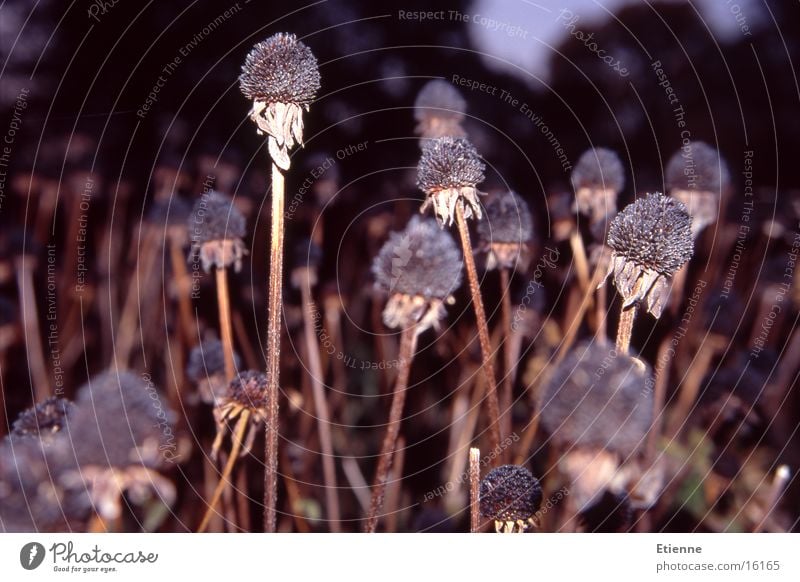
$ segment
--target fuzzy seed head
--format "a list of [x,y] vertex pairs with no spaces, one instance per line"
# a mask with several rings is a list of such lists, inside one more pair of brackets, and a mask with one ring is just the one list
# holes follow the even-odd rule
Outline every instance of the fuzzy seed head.
[[190,261],[196,260],[198,256],[205,271],[209,272],[212,267],[223,268],[233,266],[236,271],[240,271],[242,259],[246,252],[242,239],[246,234],[246,220],[229,197],[216,191],[210,191],[205,193],[196,201],[189,220],[189,236],[192,243],[190,254]]
[[533,517],[540,507],[543,495],[540,483],[526,468],[515,465],[504,465],[491,470],[480,483],[479,498],[480,513],[485,517],[502,522],[509,522],[526,521]]
[[79,389],[75,403],[76,407],[68,422],[70,436],[78,462],[82,466],[90,466],[123,468],[132,465],[156,466],[161,460],[158,447],[172,434],[172,412],[166,407],[166,403],[151,384],[130,373],[108,371],[97,376]]
[[[187,376],[192,382],[197,383],[208,379],[212,376],[219,374],[224,374],[224,350],[222,342],[217,339],[211,339],[203,342],[201,345],[196,346],[191,350],[186,371]],[[241,361],[238,354],[234,352],[234,363],[237,368],[240,366]]]
[[585,342],[575,347],[554,371],[543,392],[541,411],[542,426],[548,431],[554,444],[563,450],[573,448],[605,449],[627,459],[639,446],[652,423],[652,391],[646,389],[652,380],[650,371],[646,364],[627,355],[618,353],[613,347],[590,342]]
[[246,57],[239,80],[242,93],[250,100],[263,102],[268,104],[277,103],[293,104],[307,106],[313,101],[320,86],[320,77],[317,61],[310,49],[293,34],[278,33],[254,46]]
[[267,405],[267,396],[268,378],[266,374],[262,372],[250,370],[238,374],[229,384],[227,397],[245,408],[256,411],[265,410]]
[[685,206],[675,199],[659,193],[653,193],[637,200],[628,206],[614,218],[609,228],[608,243],[616,255],[645,269],[670,277],[693,256],[693,241],[691,229],[691,219]]
[[391,233],[389,239],[383,246],[373,262],[372,270],[378,288],[390,294],[402,294],[421,297],[426,300],[446,300],[461,284],[463,264],[461,254],[451,235],[442,229],[432,220],[413,216],[404,231]]
[[606,148],[599,147],[587,150],[582,154],[573,170],[571,177],[573,188],[577,191],[582,188],[586,188],[594,190],[611,190],[618,194],[623,188],[625,181],[625,173],[623,164],[615,152]]
[[73,413],[74,407],[73,403],[66,399],[55,397],[51,397],[22,412],[14,422],[10,435],[11,439],[34,438],[40,438],[44,441],[49,439],[64,428],[67,418]]
[[442,137],[425,143],[418,166],[418,187],[429,196],[443,190],[467,188],[474,188],[484,180],[484,173],[485,167],[473,145],[467,140],[463,138]]
[[454,119],[459,122],[463,120],[467,105],[466,101],[458,90],[451,84],[441,79],[433,79],[425,84],[416,97],[414,108],[415,121],[421,122],[431,116]]
[[668,191],[679,190],[712,192],[718,195],[728,186],[730,179],[729,171],[726,163],[718,151],[704,142],[694,141],[678,151],[670,158],[665,171],[665,180]]

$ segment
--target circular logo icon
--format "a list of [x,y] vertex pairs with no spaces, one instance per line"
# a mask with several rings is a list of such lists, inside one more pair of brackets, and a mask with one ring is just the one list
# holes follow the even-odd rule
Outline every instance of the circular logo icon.
[[33,570],[40,566],[45,557],[45,549],[43,545],[37,542],[30,542],[23,546],[20,552],[20,562],[23,568],[27,570]]

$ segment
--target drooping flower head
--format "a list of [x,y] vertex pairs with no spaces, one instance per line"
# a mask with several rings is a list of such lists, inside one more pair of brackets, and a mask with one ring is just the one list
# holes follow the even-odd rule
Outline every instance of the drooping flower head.
[[465,138],[442,137],[425,143],[418,166],[418,186],[427,196],[426,200],[419,211],[423,212],[432,204],[436,218],[444,225],[452,224],[456,211],[456,204],[464,204],[464,216],[469,219],[474,213],[479,220],[483,216],[478,198],[477,184],[484,180],[485,167],[473,145]]
[[251,118],[258,126],[259,132],[269,135],[269,151],[276,165],[284,171],[289,169],[290,163],[288,152],[296,143],[303,145],[303,110],[308,110],[320,86],[320,78],[317,61],[310,49],[292,34],[278,33],[255,45],[248,54],[242,67],[240,78],[240,88],[245,97],[253,101]]
[[608,245],[613,249],[607,276],[613,273],[615,285],[622,296],[626,307],[640,300],[646,301],[648,311],[658,319],[669,296],[669,288],[672,277],[692,256],[694,247],[691,229],[692,220],[685,206],[678,200],[659,193],[653,193],[630,204],[614,218],[609,228]]
[[590,149],[582,154],[572,172],[571,180],[575,193],[575,204],[578,211],[589,216],[592,223],[600,222],[605,216],[615,214],[617,208],[616,203],[618,195],[624,187],[625,175],[623,164],[615,152],[606,148],[599,147]]

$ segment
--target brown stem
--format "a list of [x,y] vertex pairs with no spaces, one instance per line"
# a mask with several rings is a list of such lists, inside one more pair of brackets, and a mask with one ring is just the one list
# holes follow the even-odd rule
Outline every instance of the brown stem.
[[303,268],[304,275],[300,281],[301,297],[303,305],[304,333],[309,362],[311,382],[319,433],[324,478],[327,515],[331,532],[337,533],[341,531],[335,460],[332,440],[330,414],[323,381],[324,376],[320,358],[320,349],[312,320],[314,316],[314,308],[311,296],[311,279],[308,275],[308,268]]
[[405,440],[402,435],[398,437],[396,449],[393,460],[390,475],[391,482],[387,484],[387,490],[385,498],[386,515],[385,524],[385,531],[389,533],[396,532],[397,521],[399,512],[398,507],[402,491],[402,478],[405,459]]
[[366,528],[366,533],[374,533],[377,528],[380,512],[384,496],[402,419],[402,414],[407,391],[411,365],[417,342],[416,323],[403,330],[401,336],[398,376],[395,385],[386,433],[382,445],[375,478]]
[[190,298],[191,294],[191,280],[187,270],[185,258],[180,244],[175,236],[170,236],[169,240],[171,264],[175,279],[179,311],[178,315],[183,336],[183,341],[189,345],[193,345],[194,332],[193,329],[193,318]]
[[590,290],[589,281],[589,266],[582,237],[576,227],[571,234],[570,239],[570,244],[576,269],[577,278],[580,286],[580,290],[585,293]]
[[[493,451],[500,451],[500,444],[502,440],[499,418],[499,407],[495,375],[492,360],[492,352],[484,306],[480,292],[477,273],[468,229],[464,215],[463,201],[459,201],[456,205],[456,220],[462,245],[473,305],[477,321],[484,371],[487,383],[488,418],[490,442]],[[493,464],[497,464],[505,454],[493,456]]]
[[510,342],[512,334],[512,328],[510,276],[507,268],[500,267],[502,301],[501,305],[503,326],[502,342],[504,359],[504,372],[500,403],[502,412],[503,428],[503,434],[511,434],[513,418],[512,412],[513,390],[513,381],[514,355],[511,349]]
[[268,379],[266,428],[264,510],[264,532],[275,532],[276,526],[278,456],[279,388],[279,373],[283,267],[284,225],[284,177],[280,169],[273,162],[272,169],[271,247],[270,252],[270,270],[268,284],[268,323],[266,343],[267,375]]
[[229,482],[228,479],[239,455],[239,451],[243,441],[245,432],[247,428],[250,415],[250,410],[244,409],[241,413],[234,431],[233,440],[230,453],[223,471],[218,482],[199,527],[197,531],[202,533],[207,527],[210,519],[215,513],[214,509]]
[[30,256],[22,255],[16,259],[17,280],[20,304],[20,311],[22,315],[26,349],[29,368],[33,384],[35,398],[39,403],[51,395],[51,391],[41,338],[37,305],[34,290],[33,270],[36,259]]
[[479,491],[480,473],[480,449],[472,447],[469,451],[469,467],[470,489],[470,529],[471,533],[478,533],[480,530]]
[[638,307],[638,302],[626,307],[622,307],[621,309],[616,338],[616,349],[618,353],[625,354],[629,353],[630,342],[635,318]]
[[228,381],[232,380],[236,374],[234,356],[233,338],[230,307],[230,302],[226,269],[223,267],[216,267],[216,278],[219,314],[219,322],[224,355],[224,367],[226,379]]

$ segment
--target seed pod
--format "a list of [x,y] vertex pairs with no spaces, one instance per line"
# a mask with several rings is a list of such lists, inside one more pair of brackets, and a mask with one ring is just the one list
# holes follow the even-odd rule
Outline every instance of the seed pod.
[[593,224],[602,220],[605,216],[615,214],[617,207],[617,197],[624,187],[625,175],[623,164],[615,152],[609,149],[599,147],[590,149],[583,153],[579,159],[571,175],[571,180],[575,193],[575,203],[578,211],[589,216]]
[[163,461],[159,448],[173,437],[172,419],[173,414],[162,401],[155,388],[131,373],[109,371],[96,376],[78,390],[75,410],[68,420],[69,436],[74,447],[76,458],[81,467],[90,466],[124,468],[132,465],[157,466]]
[[443,137],[425,143],[418,166],[418,186],[427,196],[426,200],[419,211],[424,212],[431,204],[438,220],[444,225],[452,224],[454,219],[456,204],[466,202],[464,209],[465,218],[469,218],[474,213],[479,220],[483,216],[478,198],[477,184],[483,181],[485,167],[473,145],[464,138]]
[[310,49],[292,34],[278,33],[253,47],[246,57],[240,77],[240,88],[245,97],[253,101],[251,118],[257,125],[260,133],[269,135],[269,151],[276,165],[286,172],[291,164],[288,152],[296,143],[303,145],[303,110],[308,110],[320,87],[320,78],[317,61]]
[[528,204],[515,192],[509,191],[490,198],[485,206],[486,220],[482,220],[477,223],[477,231],[480,238],[481,249],[488,253],[486,267],[490,270],[498,266],[511,269],[515,267],[520,257],[524,255],[533,238],[533,226]]
[[609,228],[608,243],[613,252],[607,276],[613,273],[615,285],[623,297],[625,307],[642,299],[646,300],[648,311],[658,319],[669,296],[669,288],[672,277],[692,256],[694,246],[691,231],[691,219],[683,203],[659,193],[652,193],[629,205],[615,217]]
[[389,300],[383,314],[384,321],[388,327],[406,327],[417,322],[419,332],[436,323],[445,316],[444,305],[461,283],[463,265],[460,251],[449,233],[439,229],[434,221],[414,216],[404,231],[392,233],[374,260],[372,268],[377,288],[389,294]]
[[262,412],[266,410],[267,402],[267,391],[268,381],[266,373],[250,370],[238,374],[229,384],[226,396],[228,400],[234,401],[242,407],[254,411]]
[[[188,361],[186,372],[188,379],[198,386],[202,400],[207,403],[213,403],[218,399],[223,396],[228,384],[225,376],[224,361],[224,351],[222,343],[217,339],[212,339],[203,342],[191,350]],[[234,368],[239,369],[241,365],[241,360],[238,354],[234,351]]]
[[215,191],[210,191],[202,194],[195,204],[189,222],[189,235],[192,245],[190,253],[190,261],[200,258],[204,271],[209,272],[211,268],[224,269],[232,265],[237,273],[241,268],[242,257],[247,253],[242,239],[246,234],[246,220],[234,205],[232,200],[225,195]]
[[14,422],[10,435],[11,439],[39,438],[45,443],[51,442],[53,436],[61,431],[64,427],[69,416],[73,413],[74,407],[73,403],[66,399],[55,397],[51,397],[20,413]]
[[551,436],[553,444],[564,450],[572,448],[602,449],[615,453],[622,458],[632,456],[642,442],[652,423],[652,380],[649,367],[641,361],[616,351],[613,347],[590,342],[585,342],[575,347],[556,368],[544,389],[541,404],[541,423]]
[[665,183],[670,194],[685,204],[692,219],[692,232],[695,237],[707,226],[717,220],[721,196],[728,189],[730,181],[729,171],[726,163],[717,150],[703,142],[695,141],[683,147],[670,158],[665,171]]
[[497,531],[511,532],[516,531],[524,531],[532,521],[542,502],[542,490],[538,480],[525,468],[517,465],[503,465],[492,470],[481,481],[479,493],[479,504],[481,515],[495,521]]
[[433,139],[446,136],[453,137],[462,137],[466,135],[461,125],[465,116],[467,104],[460,92],[451,84],[441,79],[433,79],[425,84],[416,97],[414,108],[414,116],[417,123],[415,131],[423,140],[419,143],[423,145],[425,139]]

